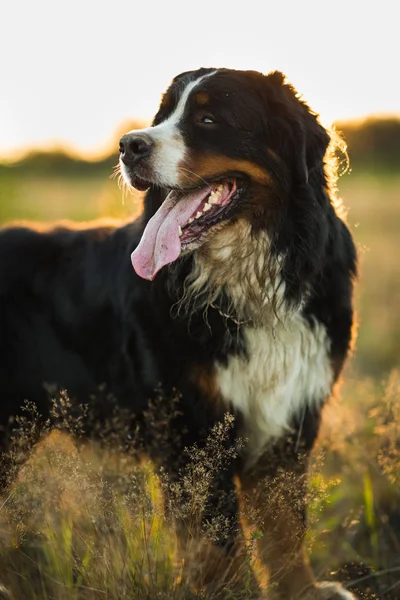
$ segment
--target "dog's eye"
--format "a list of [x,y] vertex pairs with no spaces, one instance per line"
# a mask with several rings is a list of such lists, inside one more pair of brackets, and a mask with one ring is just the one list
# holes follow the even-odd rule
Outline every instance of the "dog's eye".
[[205,125],[212,125],[216,124],[216,121],[214,117],[209,114],[200,114],[196,116],[196,121],[198,124]]

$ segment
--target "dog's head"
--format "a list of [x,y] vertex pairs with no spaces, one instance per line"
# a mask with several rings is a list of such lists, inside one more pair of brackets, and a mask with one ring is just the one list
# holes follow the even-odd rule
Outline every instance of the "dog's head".
[[278,71],[265,76],[259,72],[222,69],[202,69],[181,74],[175,78],[163,97],[152,127],[128,132],[120,141],[120,165],[125,181],[136,189],[158,188],[164,200],[147,224],[140,243],[133,255],[133,264],[138,274],[152,280],[159,270],[182,255],[210,247],[236,225],[253,237],[262,231],[268,237],[269,246],[276,255],[285,256],[299,246],[299,251],[304,253],[305,243],[310,251],[321,233],[321,205],[327,200],[323,198],[326,185],[324,157],[330,138],[313,113]]

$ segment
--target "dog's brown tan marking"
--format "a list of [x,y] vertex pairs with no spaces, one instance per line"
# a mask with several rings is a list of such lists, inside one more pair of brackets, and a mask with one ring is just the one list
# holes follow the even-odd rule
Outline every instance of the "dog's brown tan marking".
[[238,172],[246,174],[254,181],[262,185],[270,186],[272,182],[270,174],[260,166],[250,161],[243,159],[236,159],[221,155],[214,154],[202,155],[191,153],[191,157],[180,166],[185,170],[180,183],[188,186],[189,179],[194,184],[198,184],[200,179],[209,180],[216,177],[221,176],[221,177],[230,172]]
[[278,593],[278,597],[287,600],[303,598],[314,588],[314,578],[303,551],[302,546],[306,530],[303,515],[305,503],[305,476],[293,473],[283,472],[270,478],[261,479],[256,466],[252,473],[244,475],[241,479],[246,518],[250,521],[253,527],[262,534],[258,541],[258,548],[260,559],[269,567],[269,583]]
[[[241,489],[241,508],[247,524],[262,534],[258,539],[258,549],[259,557],[269,570],[269,585],[271,589],[271,600],[337,600],[354,598],[351,594],[343,589],[340,584],[333,582],[324,582],[320,584],[316,582],[304,549],[304,539],[306,532],[305,510],[307,489],[306,480],[307,460],[300,456],[295,468],[285,469],[279,461],[278,455],[268,453],[248,472],[241,475],[239,485]],[[271,471],[265,475],[269,464]]]
[[207,94],[209,93],[202,91],[204,92],[199,92],[195,94],[195,101],[199,106],[203,106],[208,104],[210,101],[210,94]]
[[221,394],[218,384],[215,368],[207,367],[200,365],[192,368],[191,378],[193,382],[199,389],[208,401],[210,401],[217,411],[222,416],[228,409],[227,405]]
[[215,369],[210,367],[204,367],[200,365],[192,368],[192,379],[201,390],[205,393],[207,397],[215,397],[219,394],[218,390],[217,383],[215,375]]

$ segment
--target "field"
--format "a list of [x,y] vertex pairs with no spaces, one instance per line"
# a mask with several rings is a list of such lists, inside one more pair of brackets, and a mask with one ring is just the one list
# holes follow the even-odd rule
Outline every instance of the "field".
[[[312,563],[320,578],[337,578],[349,581],[360,598],[400,599],[400,371],[400,279],[400,175],[380,170],[355,168],[339,180],[340,193],[348,210],[348,220],[358,244],[360,263],[360,276],[356,294],[358,318],[358,342],[336,395],[326,410],[322,434],[314,455],[310,488],[310,527],[308,542]],[[101,451],[96,447],[75,447],[67,436],[55,430],[23,469],[11,493],[0,501],[0,578],[16,600],[54,598],[58,600],[106,598],[249,598],[246,588],[239,592],[217,591],[207,596],[189,584],[196,559],[192,555],[178,561],[171,524],[161,511],[160,483],[147,465],[137,465],[124,453],[112,449]],[[0,170],[0,224],[15,220],[50,221],[64,219],[83,221],[104,217],[127,219],[140,212],[141,197],[125,196],[124,201],[115,181],[108,179],[109,170],[92,168],[63,175],[62,170],[48,173],[15,167]],[[255,562],[253,547],[257,532],[249,533],[247,564]],[[25,421],[21,445],[30,438],[31,416]]]

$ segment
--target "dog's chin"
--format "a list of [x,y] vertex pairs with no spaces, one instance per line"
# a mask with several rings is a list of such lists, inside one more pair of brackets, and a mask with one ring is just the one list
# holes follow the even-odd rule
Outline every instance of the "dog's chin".
[[141,192],[147,191],[153,184],[152,177],[147,175],[142,168],[133,168],[127,164],[120,158],[119,163],[120,172],[122,175],[124,182],[129,188],[133,188]]
[[129,187],[135,188],[137,190],[142,192],[146,191],[153,185],[150,181],[145,179],[138,176],[134,176],[126,174],[126,176],[124,173],[124,178]]

